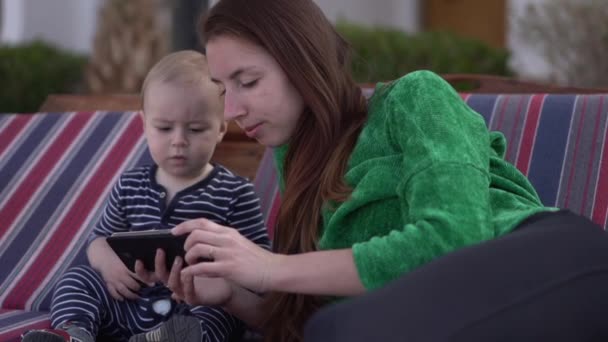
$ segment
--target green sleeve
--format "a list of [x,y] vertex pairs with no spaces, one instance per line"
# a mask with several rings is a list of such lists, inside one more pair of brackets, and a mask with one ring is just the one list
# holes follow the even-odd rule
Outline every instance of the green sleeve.
[[405,224],[398,226],[383,236],[379,236],[353,246],[355,262],[362,281],[366,288],[375,288],[448,252],[493,237],[489,198],[489,135],[482,117],[467,106],[451,86],[438,76],[428,71],[420,71],[408,75],[393,83],[382,107],[387,115],[386,127],[389,143],[402,154],[402,177],[396,190],[400,201]]

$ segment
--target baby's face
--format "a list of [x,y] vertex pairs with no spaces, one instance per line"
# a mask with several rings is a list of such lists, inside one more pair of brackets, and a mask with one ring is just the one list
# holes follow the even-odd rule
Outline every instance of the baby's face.
[[146,91],[144,102],[144,131],[151,154],[155,162],[168,176],[181,180],[192,180],[201,176],[209,162],[217,145],[221,140],[226,129],[222,114],[221,100],[218,91],[212,88],[205,89],[203,94],[200,86],[185,86],[168,83],[161,83],[157,82],[150,85]]

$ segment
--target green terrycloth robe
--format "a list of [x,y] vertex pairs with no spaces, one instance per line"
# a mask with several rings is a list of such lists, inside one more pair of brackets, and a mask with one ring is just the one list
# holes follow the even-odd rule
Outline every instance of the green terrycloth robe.
[[[506,140],[500,132],[489,132],[482,117],[465,104],[455,90],[440,77],[430,71],[416,71],[386,85],[379,84],[369,103],[368,121],[362,130],[349,161],[345,178],[353,190],[350,200],[333,207],[327,206],[323,211],[323,224],[319,244],[320,250],[352,248],[357,269],[362,282],[367,289],[377,288],[441,255],[462,247],[500,236],[514,229],[520,222],[534,213],[555,209],[543,207],[533,186],[514,166],[504,160]],[[282,184],[283,161],[288,148],[284,145],[276,149],[275,155]]]

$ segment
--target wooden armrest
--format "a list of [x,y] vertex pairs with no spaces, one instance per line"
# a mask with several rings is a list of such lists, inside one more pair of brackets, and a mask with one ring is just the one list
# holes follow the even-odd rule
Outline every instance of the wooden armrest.
[[546,84],[521,80],[514,78],[490,75],[474,74],[441,74],[442,77],[455,88],[461,91],[475,93],[551,93],[559,94],[560,93],[578,93],[582,94],[597,93],[607,93],[608,89],[596,88],[586,88],[562,86],[551,84]]
[[141,107],[141,100],[139,94],[113,94],[91,95],[61,94],[49,94],[39,109],[42,112],[54,112],[77,111],[94,111],[98,110],[117,111],[122,111],[139,110]]
[[[79,111],[96,111],[100,110],[109,111],[136,111],[141,109],[141,97],[137,94],[93,94],[89,95],[67,94],[49,94],[39,109],[40,112],[56,112]],[[254,140],[246,136],[243,132],[234,122],[230,122],[224,140],[239,141],[249,141],[254,142]]]
[[[566,94],[564,93],[577,94],[608,93],[608,88],[589,88],[562,86],[558,85],[527,81],[509,77],[479,74],[441,74],[440,76],[453,86],[457,90],[461,92],[478,93],[492,93],[496,94],[507,93],[543,93]],[[375,83],[360,83],[361,88],[369,88],[374,89]]]

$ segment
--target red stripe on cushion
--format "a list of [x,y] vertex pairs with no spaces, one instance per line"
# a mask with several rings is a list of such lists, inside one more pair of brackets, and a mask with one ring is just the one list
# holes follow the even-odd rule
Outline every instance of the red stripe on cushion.
[[43,182],[49,175],[52,169],[75,138],[91,118],[89,115],[75,115],[67,124],[56,138],[52,139],[53,143],[48,148],[34,166],[30,168],[28,173],[21,178],[22,182],[12,195],[10,200],[0,211],[0,222],[2,222],[0,229],[0,240],[12,225],[15,219],[19,217],[29,201],[32,200],[33,195]]
[[537,131],[543,104],[546,95],[533,95],[529,108],[522,135],[522,140],[520,144],[520,149],[516,163],[516,167],[527,176],[528,174]]
[[15,284],[11,292],[6,297],[4,306],[9,307],[18,303],[24,303],[23,298],[29,298],[39,286],[46,277],[49,270],[49,265],[54,265],[73,240],[64,238],[76,234],[107,186],[114,181],[116,175],[126,161],[132,150],[139,140],[141,134],[133,134],[137,130],[141,131],[141,121],[135,116],[118,140],[114,139],[115,143],[89,181],[81,191],[73,206],[57,226],[58,228],[47,242],[45,246],[41,246],[40,257],[36,258],[27,271],[21,272],[19,282],[12,282]]
[[7,148],[20,133],[27,124],[32,119],[33,115],[14,115],[10,122],[0,134],[0,157],[4,153]]
[[593,221],[603,226],[605,230],[608,226],[608,148],[605,147],[608,143],[608,120],[604,129],[603,150],[599,167],[598,178],[598,182],[592,216]]
[[[584,214],[588,198],[589,193],[589,189],[591,181],[593,168],[593,163],[595,160],[596,155],[597,143],[593,143],[591,148],[590,159],[589,157],[587,168],[587,172],[583,194],[583,198],[579,212]],[[596,142],[598,137],[599,131],[599,124],[601,121],[601,117],[604,97],[602,96],[599,103],[595,121],[593,137],[593,142]]]
[[582,96],[583,102],[581,113],[578,124],[578,128],[576,134],[576,138],[574,147],[573,151],[572,162],[571,167],[569,171],[567,184],[563,208],[569,208],[569,203],[571,190],[571,186],[573,182],[573,178],[575,173],[575,169],[577,165],[577,157],[580,143],[581,133],[586,112],[587,108],[587,100],[588,100],[586,96]]

